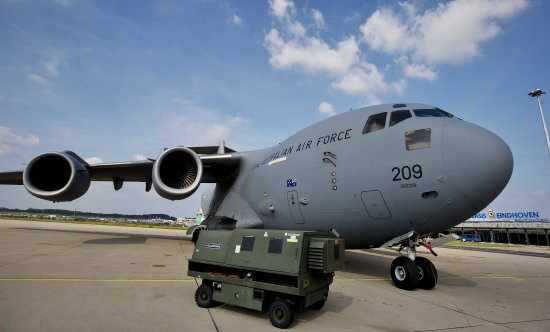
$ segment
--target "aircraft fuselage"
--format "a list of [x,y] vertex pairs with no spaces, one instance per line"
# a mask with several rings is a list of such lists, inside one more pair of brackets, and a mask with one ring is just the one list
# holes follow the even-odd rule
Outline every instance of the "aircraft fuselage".
[[239,153],[241,162],[237,176],[231,184],[219,184],[215,191],[203,198],[203,209],[208,216],[224,216],[237,220],[237,227],[262,227],[267,229],[326,230],[336,229],[346,241],[347,249],[376,247],[397,236],[413,231],[420,234],[435,233],[449,228],[467,219],[485,207],[502,191],[511,176],[513,161],[509,148],[500,138],[487,130],[459,119],[430,105],[405,103],[380,105],[350,111],[320,122],[300,131],[274,147],[257,151]]

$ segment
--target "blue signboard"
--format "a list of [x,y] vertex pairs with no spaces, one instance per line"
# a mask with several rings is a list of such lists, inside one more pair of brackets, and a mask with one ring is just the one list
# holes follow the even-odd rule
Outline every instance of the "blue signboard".
[[542,218],[538,211],[532,211],[502,212],[498,212],[490,209],[485,212],[482,211],[470,218],[469,221],[529,221],[548,222],[548,218]]

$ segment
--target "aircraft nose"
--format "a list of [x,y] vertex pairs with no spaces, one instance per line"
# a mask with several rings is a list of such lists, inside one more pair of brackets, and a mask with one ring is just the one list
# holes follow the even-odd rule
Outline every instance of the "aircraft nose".
[[461,121],[444,127],[442,138],[442,158],[448,173],[449,179],[473,208],[473,213],[480,211],[496,198],[504,188],[510,179],[513,168],[513,158],[510,148],[502,139],[490,131],[470,123]]

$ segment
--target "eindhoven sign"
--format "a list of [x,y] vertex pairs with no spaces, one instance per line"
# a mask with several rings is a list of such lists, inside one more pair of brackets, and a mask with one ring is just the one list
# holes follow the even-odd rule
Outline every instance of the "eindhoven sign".
[[505,220],[516,221],[529,221],[548,222],[548,218],[541,218],[539,211],[529,211],[507,212],[496,212],[489,208],[486,213],[482,211],[470,218],[468,221],[501,221]]

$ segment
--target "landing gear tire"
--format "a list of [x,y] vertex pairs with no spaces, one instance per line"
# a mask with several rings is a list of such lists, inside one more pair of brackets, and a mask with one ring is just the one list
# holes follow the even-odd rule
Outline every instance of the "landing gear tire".
[[407,257],[402,256],[396,258],[391,265],[391,272],[390,270],[391,277],[396,287],[406,290],[414,290],[418,286],[419,282],[419,270],[416,264],[412,260]]
[[270,306],[269,311],[270,320],[273,326],[283,329],[287,328],[292,323],[294,316],[294,310],[293,306],[286,301],[279,298],[276,298]]
[[437,284],[438,276],[437,270],[434,265],[429,259],[422,257],[416,257],[414,262],[417,266],[419,274],[419,279],[418,288],[429,290],[434,288]]
[[198,306],[202,308],[208,308],[212,306],[213,302],[213,289],[211,285],[209,284],[203,283],[196,291],[195,296],[195,300]]

